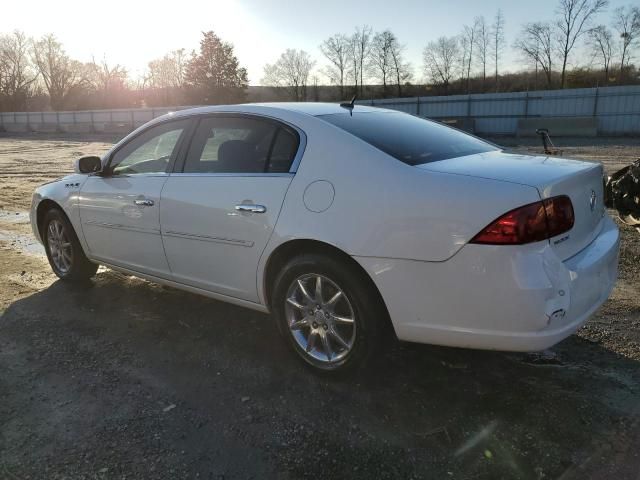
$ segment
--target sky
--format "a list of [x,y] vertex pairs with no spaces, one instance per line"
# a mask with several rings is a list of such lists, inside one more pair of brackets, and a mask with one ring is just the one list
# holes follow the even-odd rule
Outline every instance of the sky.
[[[133,78],[143,75],[148,62],[174,49],[184,48],[189,52],[198,47],[202,31],[214,30],[223,40],[233,43],[239,62],[248,69],[250,84],[259,85],[263,76],[264,65],[275,61],[286,48],[306,49],[317,62],[317,72],[321,71],[324,62],[319,46],[324,39],[336,33],[352,33],[357,25],[368,24],[375,30],[391,29],[406,47],[407,59],[413,64],[416,80],[423,79],[422,51],[428,42],[439,37],[459,34],[464,24],[471,24],[475,16],[484,15],[490,25],[498,8],[505,14],[507,46],[502,70],[518,70],[524,66],[511,47],[522,24],[531,21],[554,21],[557,0],[522,1],[518,0],[318,0],[311,1],[263,0],[193,0],[167,1],[115,0],[96,2],[84,0],[44,0],[12,1],[4,0],[0,8],[0,32],[7,33],[17,29],[35,37],[53,32],[63,44],[68,54],[78,60],[85,61],[106,59],[110,64],[123,64]],[[597,19],[597,23],[608,23],[614,7],[630,4],[631,0],[610,0],[609,10]]]

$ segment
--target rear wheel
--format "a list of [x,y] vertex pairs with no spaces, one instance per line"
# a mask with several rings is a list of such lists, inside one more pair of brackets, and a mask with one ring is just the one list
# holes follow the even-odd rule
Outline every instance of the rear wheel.
[[87,259],[71,224],[64,214],[59,209],[51,209],[46,214],[42,224],[43,240],[48,260],[55,274],[63,280],[81,281],[89,279],[96,274],[98,266]]
[[284,266],[276,279],[272,304],[272,309],[280,331],[289,345],[299,358],[319,371],[330,372],[346,371],[363,365],[379,345],[386,313],[378,295],[361,272],[329,256],[310,254],[295,257]]

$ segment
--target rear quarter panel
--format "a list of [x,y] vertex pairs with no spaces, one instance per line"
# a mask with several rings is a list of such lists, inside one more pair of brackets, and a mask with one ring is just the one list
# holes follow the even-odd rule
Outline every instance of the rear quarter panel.
[[[540,200],[540,196],[535,188],[518,184],[446,173],[426,171],[405,164],[347,133],[317,118],[306,125],[307,145],[301,163],[289,189],[273,235],[264,252],[258,274],[260,278],[270,253],[281,244],[293,239],[314,239],[334,245],[352,256],[405,259],[432,262],[445,262],[483,228],[502,214],[518,206]],[[305,204],[305,192],[310,184],[319,180],[331,183],[334,191],[333,203],[326,210],[319,212],[311,211]]]

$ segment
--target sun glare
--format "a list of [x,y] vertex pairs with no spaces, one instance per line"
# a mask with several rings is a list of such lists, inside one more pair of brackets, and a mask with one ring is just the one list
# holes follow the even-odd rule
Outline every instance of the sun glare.
[[5,14],[0,16],[0,31],[21,30],[31,36],[38,37],[47,33],[54,33],[64,46],[70,56],[85,61],[106,57],[109,62],[123,64],[133,78],[142,75],[148,62],[172,50],[183,48],[188,52],[197,48],[203,31],[213,30],[224,40],[234,43],[237,54],[248,68],[252,81],[258,81],[266,55],[262,52],[279,50],[272,43],[275,36],[267,34],[267,26],[256,20],[249,9],[237,0],[194,1],[169,4],[164,3],[115,0],[108,3],[90,3],[74,0],[58,3],[42,0],[36,0],[30,3],[14,2],[2,7]]

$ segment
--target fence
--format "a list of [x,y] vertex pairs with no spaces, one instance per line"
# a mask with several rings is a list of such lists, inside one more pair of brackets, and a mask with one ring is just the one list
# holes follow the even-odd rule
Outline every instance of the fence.
[[95,132],[126,133],[161,115],[171,112],[191,107],[179,106],[181,107],[169,107],[125,109],[82,111],[38,112],[0,112],[0,131],[17,132],[71,132],[76,133]]
[[514,135],[518,133],[518,123],[520,119],[545,118],[580,118],[591,117],[596,119],[598,135],[640,135],[640,86],[624,86],[561,90],[440,96],[369,100],[357,101],[358,104],[371,105],[398,110],[421,116],[440,120],[451,119],[471,119],[475,133],[493,135]]
[[[442,120],[452,119],[471,122],[475,133],[491,135],[514,135],[518,133],[518,124],[521,119],[572,118],[594,118],[599,135],[640,135],[640,86],[625,86],[564,90],[421,97],[357,101],[358,104],[366,104],[399,110],[421,116]],[[62,131],[75,132],[127,132],[160,115],[189,107],[164,107],[156,108],[59,112],[0,112],[0,131],[19,132],[31,131],[52,132]]]

